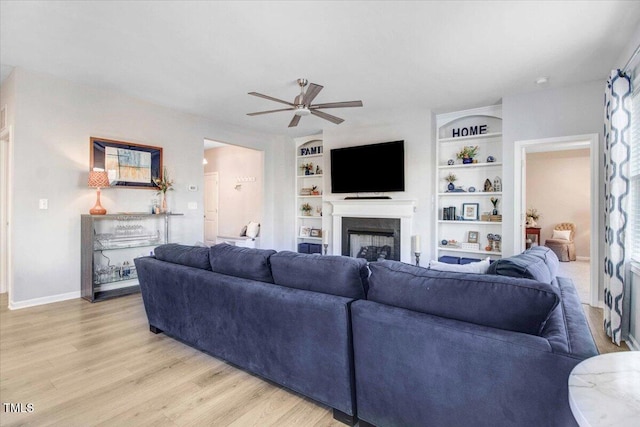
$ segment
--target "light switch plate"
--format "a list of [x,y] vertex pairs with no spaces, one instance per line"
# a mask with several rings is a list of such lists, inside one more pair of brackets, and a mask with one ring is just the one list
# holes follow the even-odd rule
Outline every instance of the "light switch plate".
[[196,210],[198,208],[197,203],[198,202],[189,202],[188,205],[188,209],[192,210]]
[[48,199],[39,199],[39,209],[43,210],[47,210],[48,208]]

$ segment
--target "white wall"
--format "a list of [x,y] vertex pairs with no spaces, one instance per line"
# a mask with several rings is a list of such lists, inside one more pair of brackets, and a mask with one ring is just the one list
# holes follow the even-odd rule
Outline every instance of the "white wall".
[[[519,141],[576,135],[599,134],[599,146],[598,157],[602,154],[603,102],[605,79],[563,88],[555,88],[520,94],[507,95],[503,99],[503,157],[505,161],[503,168],[503,252],[505,257],[518,252],[520,248],[515,248],[513,232],[516,223],[519,219],[514,218],[514,204],[520,201],[515,201],[514,170],[522,166],[513,164],[514,152],[514,142]],[[597,220],[602,234],[603,215],[601,211]],[[591,196],[602,199],[602,185],[599,185],[600,192]],[[603,183],[602,167],[598,172],[598,182]],[[600,271],[598,277],[602,277],[601,262],[597,261]],[[598,279],[599,288],[603,282]],[[602,289],[599,289],[598,295],[602,295]]]
[[[435,118],[429,109],[415,112],[384,112],[377,121],[367,124],[349,125],[347,121],[339,126],[328,127],[323,130],[324,151],[325,155],[323,187],[325,191],[324,201],[344,200],[345,194],[330,194],[330,150],[335,148],[401,140],[405,140],[405,192],[387,193],[393,199],[415,199],[416,206],[411,235],[420,235],[422,242],[422,265],[434,257],[431,251],[432,222],[433,164],[435,132]],[[329,214],[323,214],[323,229],[330,231],[332,218]]]
[[[222,236],[239,236],[242,229],[250,221],[262,223],[263,189],[263,155],[261,151],[234,146],[227,146],[205,150],[205,157],[209,163],[204,167],[205,173],[218,172],[219,185],[218,190],[219,199],[218,234]],[[253,177],[256,181],[240,182],[236,181],[238,177]]]
[[[79,85],[42,74],[16,68],[14,72],[16,100],[14,144],[13,233],[13,292],[10,303],[12,308],[78,296],[80,287],[80,215],[88,212],[95,201],[95,191],[86,185],[89,166],[89,137],[94,136],[164,147],[164,162],[174,180],[175,191],[170,193],[169,206],[173,212],[184,212],[184,217],[173,218],[172,236],[175,241],[189,243],[203,240],[203,139],[208,138],[265,150],[265,193],[273,192],[284,177],[270,172],[283,168],[284,161],[279,154],[287,139],[247,132],[222,123],[182,113],[115,93]],[[109,189],[102,192],[102,204],[110,212],[147,210],[154,192],[149,190],[123,189]],[[263,219],[262,240],[266,247],[279,247],[281,232],[288,231],[279,221],[274,221],[274,207],[268,206]],[[38,210],[38,201],[41,197],[49,200],[49,210]],[[197,202],[198,210],[187,210],[187,202]],[[198,185],[198,192],[188,192],[186,187],[191,184]]]
[[590,192],[590,150],[586,149],[573,150],[533,153],[527,154],[526,175],[526,204],[527,208],[535,207],[542,216],[537,222],[541,230],[539,244],[544,244],[545,240],[552,237],[554,227],[558,224],[564,222],[573,222],[576,226],[576,234],[574,239],[577,257],[590,258],[590,229],[591,225],[590,214],[591,201]]

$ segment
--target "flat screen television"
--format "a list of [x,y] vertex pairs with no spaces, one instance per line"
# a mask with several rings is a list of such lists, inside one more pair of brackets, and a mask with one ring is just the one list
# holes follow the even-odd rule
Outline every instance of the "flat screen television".
[[331,172],[331,189],[332,193],[396,192],[405,190],[404,155],[404,141],[395,141],[382,143],[334,149],[330,150]]

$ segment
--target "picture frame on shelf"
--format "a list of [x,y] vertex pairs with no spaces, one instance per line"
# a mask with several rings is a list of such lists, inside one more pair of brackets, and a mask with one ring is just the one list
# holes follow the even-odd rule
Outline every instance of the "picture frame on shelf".
[[478,243],[479,233],[478,231],[469,231],[468,234],[467,243],[474,243],[474,244]]
[[311,227],[307,226],[301,226],[300,229],[300,234],[299,232],[300,237],[310,237],[311,235]]
[[479,218],[479,203],[463,203],[462,207],[463,219],[466,220],[473,220],[477,221]]
[[316,229],[312,228],[310,231],[310,237],[322,237],[322,230],[320,229]]

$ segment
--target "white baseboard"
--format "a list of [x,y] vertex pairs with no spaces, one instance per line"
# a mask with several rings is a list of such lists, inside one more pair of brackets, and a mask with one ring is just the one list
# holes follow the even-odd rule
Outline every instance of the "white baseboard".
[[629,335],[628,339],[626,342],[629,348],[634,351],[640,351],[640,343],[631,335]]
[[72,292],[44,297],[21,301],[16,302],[14,301],[9,301],[8,308],[11,310],[15,310],[52,303],[62,301],[79,298],[81,297],[81,291]]

